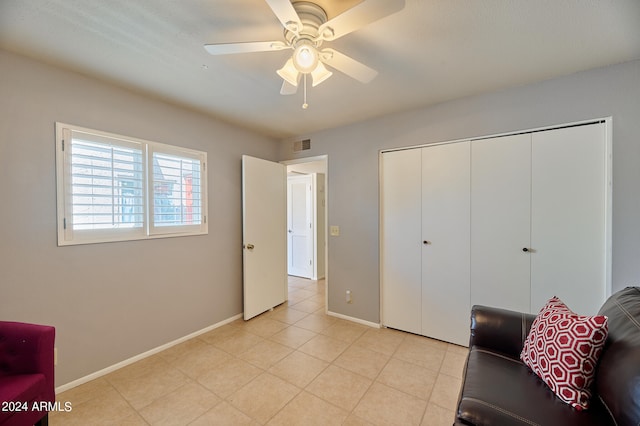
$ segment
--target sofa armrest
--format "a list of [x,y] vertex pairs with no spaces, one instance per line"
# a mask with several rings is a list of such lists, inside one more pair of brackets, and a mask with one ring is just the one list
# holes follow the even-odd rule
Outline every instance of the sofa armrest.
[[471,330],[469,347],[477,346],[486,348],[515,358],[519,358],[522,349],[535,315],[503,309],[479,305],[474,305],[471,314]]
[[39,373],[44,374],[48,391],[46,397],[51,401],[55,401],[54,382],[54,350],[55,328],[50,326],[13,322],[0,321],[0,375],[34,374]]

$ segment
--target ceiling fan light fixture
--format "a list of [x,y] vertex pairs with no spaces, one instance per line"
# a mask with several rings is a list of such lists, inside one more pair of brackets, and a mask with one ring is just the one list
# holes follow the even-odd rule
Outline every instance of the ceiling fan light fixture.
[[350,57],[330,48],[320,49],[324,41],[332,41],[404,9],[406,0],[361,0],[353,7],[329,19],[325,10],[313,0],[264,0],[278,19],[284,28],[284,41],[264,41],[206,44],[205,48],[211,55],[219,55],[273,51],[292,49],[293,53],[281,69],[277,70],[277,74],[284,80],[281,91],[283,95],[296,93],[300,80],[304,79],[304,107],[308,106],[306,99],[307,75],[310,75],[312,85],[316,86],[329,78],[333,73],[325,68],[325,64],[363,83],[367,83],[377,76],[376,71]]
[[318,53],[314,46],[309,43],[303,43],[298,45],[295,49],[292,57],[293,61],[293,64],[298,71],[304,74],[310,73],[315,70],[319,62]]
[[312,88],[318,85],[326,80],[334,74],[326,68],[321,62],[318,62],[317,67],[311,73],[313,83],[312,84]]
[[276,71],[278,75],[293,86],[297,86],[299,78],[300,73],[299,72],[294,65],[292,57],[291,59],[290,57],[282,68]]

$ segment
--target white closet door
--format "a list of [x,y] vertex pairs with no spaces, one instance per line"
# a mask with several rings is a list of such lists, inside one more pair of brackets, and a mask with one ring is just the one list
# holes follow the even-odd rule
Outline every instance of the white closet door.
[[526,312],[530,310],[530,210],[531,164],[531,133],[473,141],[471,148],[471,305],[479,304]]
[[381,251],[382,267],[382,321],[385,326],[415,333],[421,335],[421,241],[420,237],[421,217],[421,159],[420,150],[413,149],[382,154],[381,175],[381,195],[382,247]]
[[467,346],[469,340],[470,286],[470,142],[461,142],[422,148],[422,334],[427,336]]
[[532,141],[532,278],[532,310],[537,312],[551,296],[557,295],[574,311],[581,314],[595,314],[606,298],[606,219],[607,203],[606,148],[605,125],[601,123],[534,133]]

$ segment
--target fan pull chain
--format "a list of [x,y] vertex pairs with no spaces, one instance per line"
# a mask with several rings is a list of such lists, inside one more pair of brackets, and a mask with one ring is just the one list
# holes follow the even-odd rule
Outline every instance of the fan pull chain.
[[304,80],[303,85],[303,96],[304,96],[302,108],[305,109],[309,108],[308,107],[307,98],[307,75],[306,73],[302,75]]

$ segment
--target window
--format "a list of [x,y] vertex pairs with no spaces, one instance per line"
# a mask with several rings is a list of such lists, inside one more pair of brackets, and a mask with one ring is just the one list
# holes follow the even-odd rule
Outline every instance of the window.
[[58,245],[66,245],[202,234],[207,234],[206,153],[189,149],[120,136],[56,122],[57,165]]

